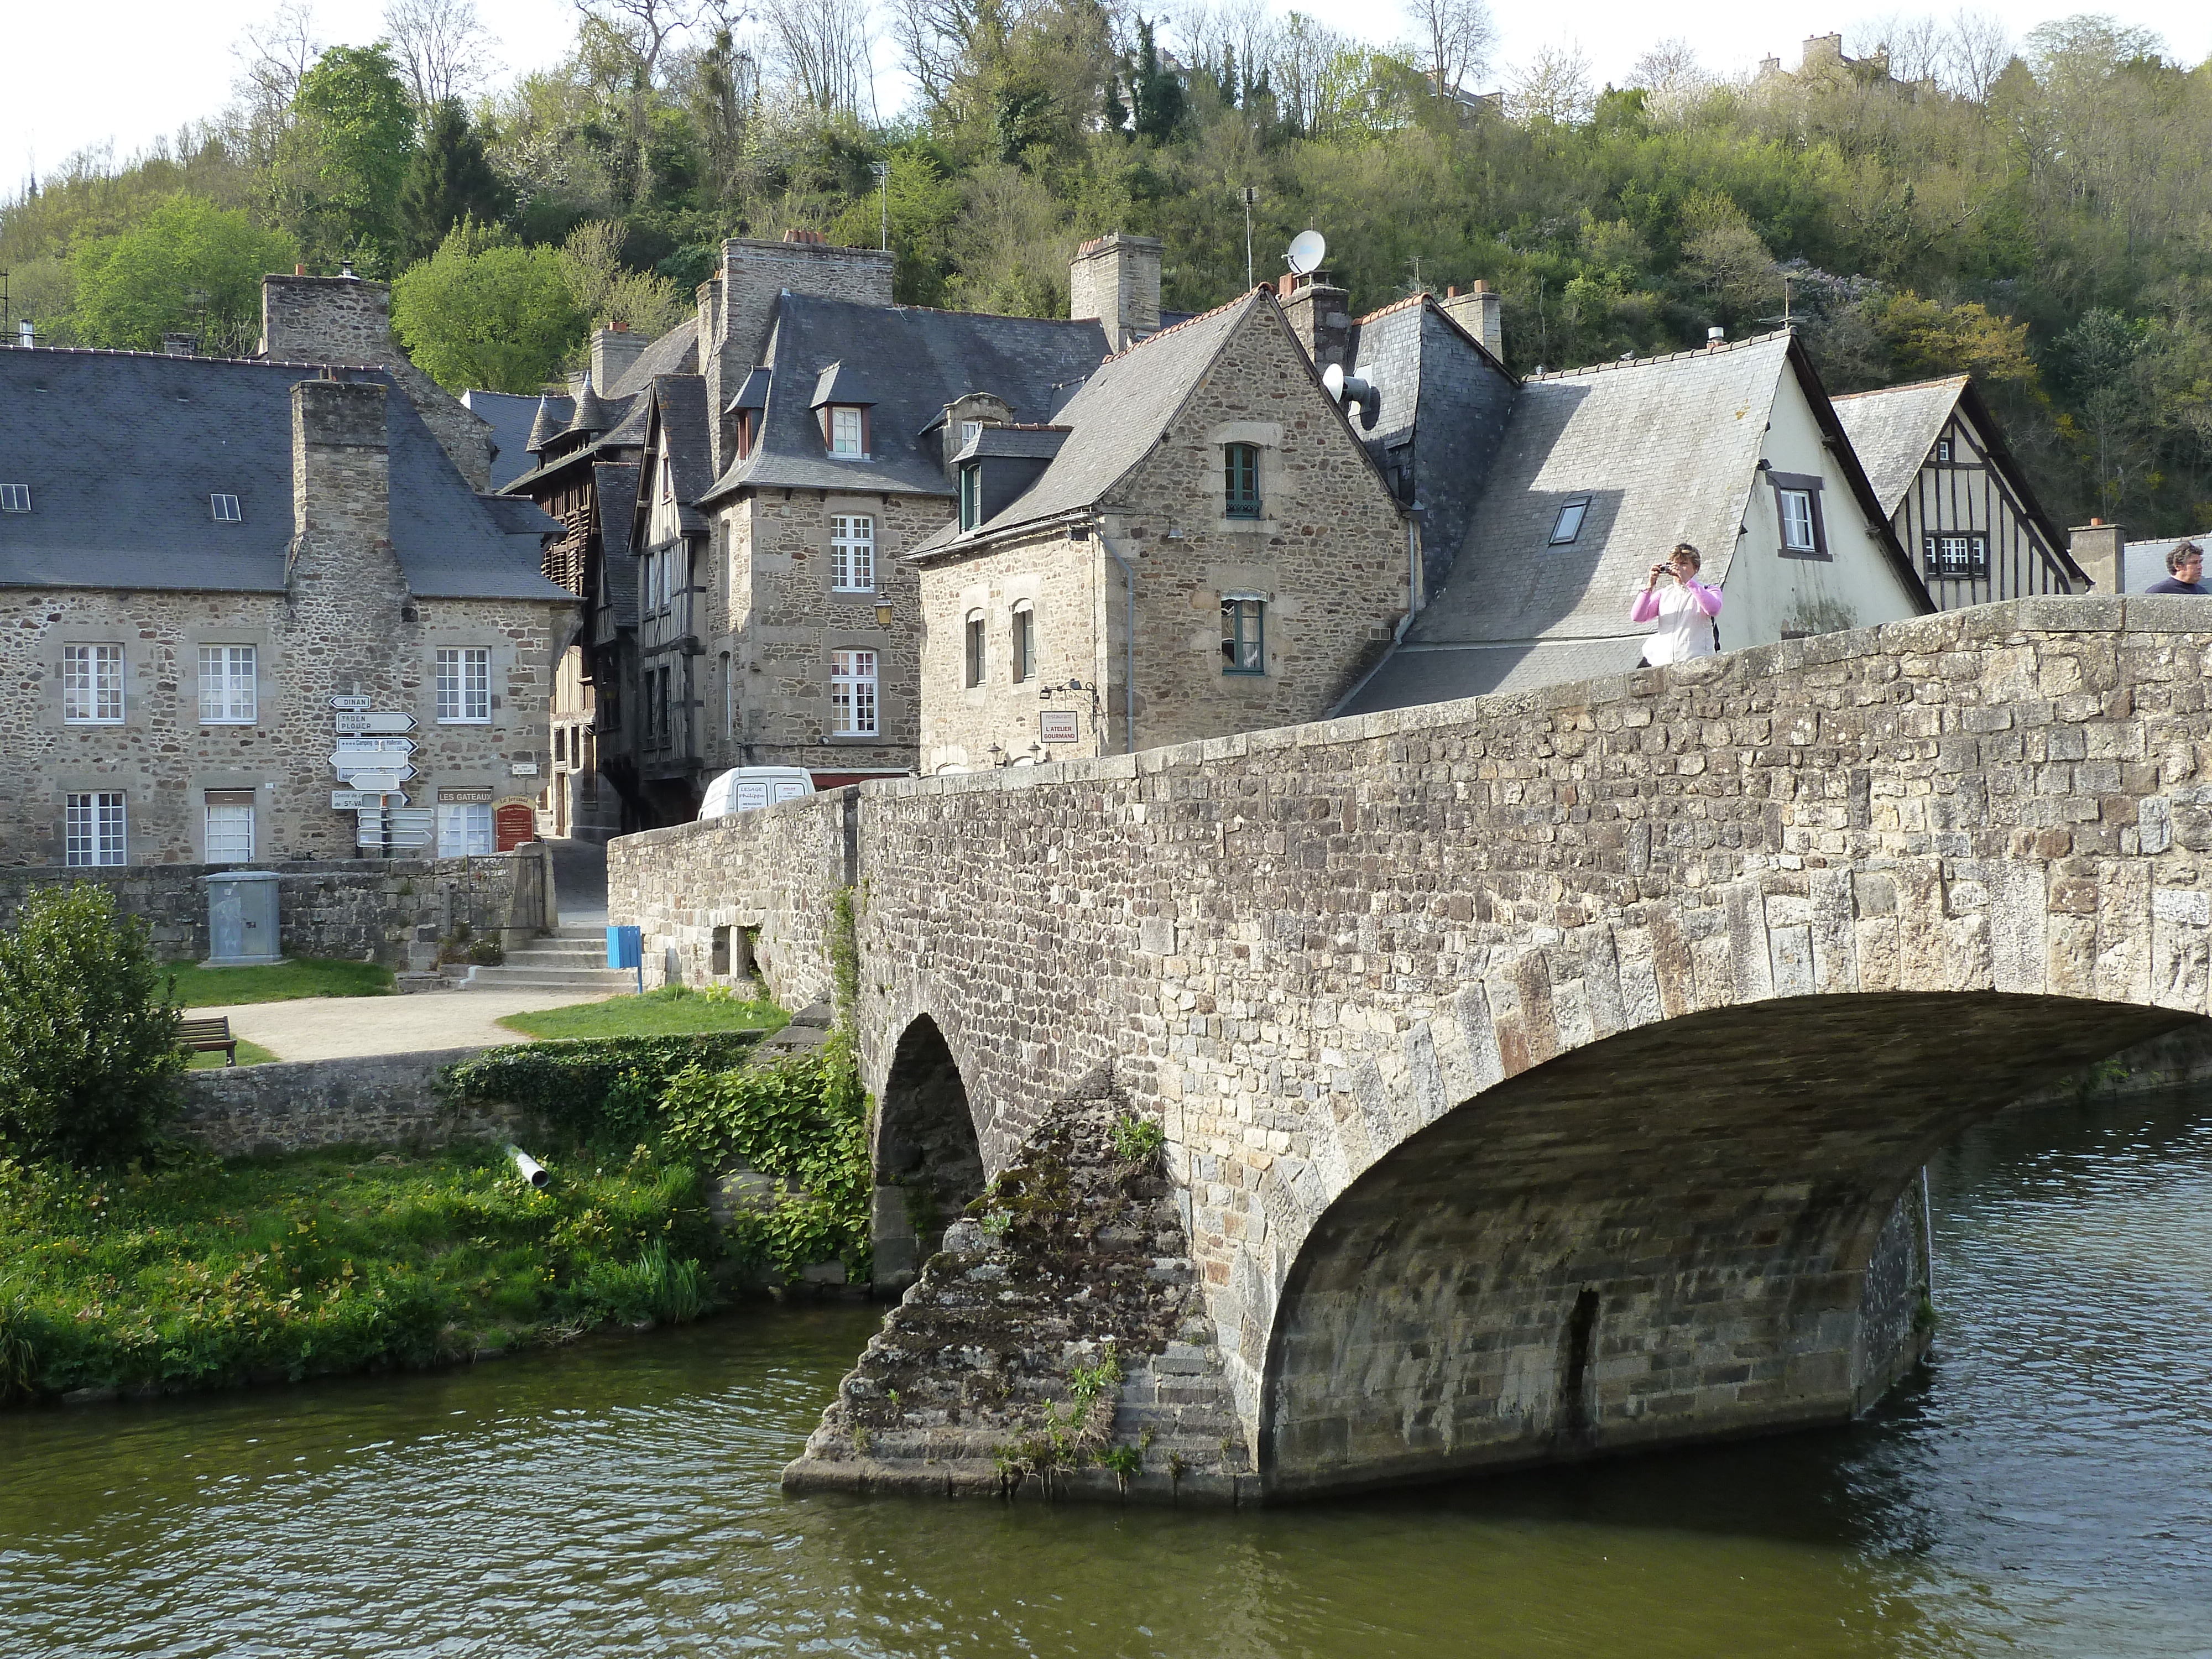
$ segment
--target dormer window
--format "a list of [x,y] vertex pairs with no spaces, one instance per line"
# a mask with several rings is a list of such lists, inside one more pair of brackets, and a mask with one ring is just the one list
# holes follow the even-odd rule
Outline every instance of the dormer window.
[[1947,438],[1938,440],[1936,447],[1936,460],[1938,465],[1949,465],[1953,459],[1953,451],[1951,441]]
[[981,464],[971,461],[962,465],[959,471],[959,526],[963,531],[975,529],[981,520]]
[[31,499],[29,485],[22,483],[0,483],[0,512],[27,513],[31,512]]
[[828,412],[830,453],[834,456],[860,458],[866,454],[864,416],[861,408],[852,406],[831,405]]
[[1553,546],[1570,544],[1577,540],[1585,520],[1591,497],[1583,495],[1566,501],[1560,508],[1551,533],[1548,544]]
[[216,522],[234,524],[242,522],[242,518],[239,499],[234,494],[214,493],[210,496],[212,517]]
[[738,459],[742,460],[749,458],[755,444],[757,412],[750,409],[739,411],[737,420],[735,437]]

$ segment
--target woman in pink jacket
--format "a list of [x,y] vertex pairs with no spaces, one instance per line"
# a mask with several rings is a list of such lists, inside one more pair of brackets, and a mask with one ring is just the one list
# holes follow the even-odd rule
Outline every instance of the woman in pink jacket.
[[[1642,653],[1644,665],[1662,665],[1715,653],[1717,647],[1717,618],[1723,604],[1721,590],[1704,585],[1696,579],[1703,561],[1698,550],[1689,543],[1678,544],[1667,560],[1651,566],[1645,587],[1635,594],[1631,611],[1632,622],[1657,623]],[[1662,578],[1672,580],[1662,588]]]

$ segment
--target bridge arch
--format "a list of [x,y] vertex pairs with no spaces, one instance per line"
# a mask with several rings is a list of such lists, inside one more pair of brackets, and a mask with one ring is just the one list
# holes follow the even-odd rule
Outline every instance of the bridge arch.
[[902,1287],[937,1249],[944,1230],[984,1188],[985,1170],[974,1110],[962,1072],[936,1019],[924,1012],[908,1021],[894,1045],[872,1128],[872,1156],[875,1177],[873,1228],[876,1284],[885,1291]]
[[[2060,997],[1982,992],[1860,993],[1774,999],[1655,1022],[1596,1039],[1480,1089],[1372,1158],[1302,1231],[1268,1311],[1255,1443],[1263,1484],[1277,1496],[1366,1486],[1850,1418],[1874,1401],[1918,1353],[1918,1168],[1960,1131],[2054,1079],[2189,1017]],[[1271,1214],[1285,1220],[1289,1194],[1262,1188]]]

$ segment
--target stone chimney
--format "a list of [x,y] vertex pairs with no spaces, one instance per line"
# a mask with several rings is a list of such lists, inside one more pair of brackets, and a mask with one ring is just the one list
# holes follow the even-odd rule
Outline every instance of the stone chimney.
[[780,241],[732,238],[723,242],[721,275],[700,286],[699,362],[714,416],[716,474],[727,466],[734,453],[735,421],[725,410],[752,368],[763,364],[768,337],[781,294],[888,307],[892,302],[893,255],[889,251],[831,245],[814,231],[792,230]]
[[461,475],[479,492],[489,492],[493,443],[489,424],[430,380],[399,350],[390,334],[388,285],[352,277],[270,274],[263,277],[264,325],[259,356],[272,362],[308,364],[383,367],[392,374]]
[[1348,291],[1334,284],[1332,276],[1323,270],[1301,275],[1285,275],[1278,286],[1282,308],[1294,334],[1305,347],[1316,371],[1324,371],[1333,364],[1340,365],[1349,373],[1352,366],[1348,360],[1352,324]]
[[1455,287],[1448,289],[1445,297],[1438,303],[1453,319],[1481,343],[1502,365],[1504,359],[1502,328],[1502,295],[1484,281],[1477,279],[1464,295]]
[[2124,591],[2124,563],[2126,538],[2124,526],[2106,523],[2101,518],[2093,517],[2087,526],[2069,528],[2069,552],[2099,592],[2115,594]]
[[649,342],[643,335],[629,331],[625,325],[595,330],[590,341],[590,377],[592,384],[604,393],[610,392],[644,351]]
[[1163,245],[1159,239],[1115,232],[1082,243],[1070,265],[1070,319],[1097,319],[1104,326],[1109,350],[1117,353],[1159,330]]
[[[285,578],[295,615],[319,650],[310,653],[313,677],[331,676],[331,690],[399,695],[403,654],[398,650],[406,586],[391,538],[387,389],[380,380],[321,378],[296,383],[291,397],[295,531]],[[305,707],[320,707],[319,686],[302,687]]]

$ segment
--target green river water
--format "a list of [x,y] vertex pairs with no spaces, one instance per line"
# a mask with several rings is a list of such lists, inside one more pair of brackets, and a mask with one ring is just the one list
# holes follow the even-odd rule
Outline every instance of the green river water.
[[1344,1503],[1250,1513],[783,1498],[775,1482],[877,1320],[866,1307],[742,1313],[702,1327],[438,1375],[358,1379],[210,1398],[0,1414],[0,1656],[669,1656],[765,1654],[1138,1656],[1694,1656],[2212,1655],[2212,1094],[2015,1115],[1972,1134],[1936,1167],[1939,1339],[1935,1360],[1875,1418],[1847,1430]]

